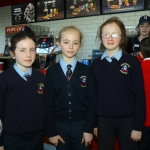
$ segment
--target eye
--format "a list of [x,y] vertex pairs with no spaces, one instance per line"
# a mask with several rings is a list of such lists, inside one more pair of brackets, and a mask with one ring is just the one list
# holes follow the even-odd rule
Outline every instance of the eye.
[[26,51],[22,49],[19,51],[23,52]]
[[29,51],[34,52],[35,52],[35,49],[32,49]]
[[113,39],[114,38],[117,38],[121,36],[122,35],[120,35],[116,33],[114,34],[112,34]]
[[79,43],[77,42],[73,43],[76,45],[79,45]]
[[102,34],[103,37],[109,37],[111,35],[104,33],[106,34]]
[[64,42],[64,44],[68,44],[68,42]]

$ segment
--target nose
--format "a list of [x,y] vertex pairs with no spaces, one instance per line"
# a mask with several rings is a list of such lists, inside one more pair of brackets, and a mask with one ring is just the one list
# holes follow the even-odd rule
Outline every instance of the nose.
[[112,40],[112,35],[109,35],[108,39],[111,40]]
[[26,54],[27,57],[31,57],[31,52],[29,51],[27,51]]
[[73,43],[70,43],[69,46],[70,49],[74,48],[73,47]]

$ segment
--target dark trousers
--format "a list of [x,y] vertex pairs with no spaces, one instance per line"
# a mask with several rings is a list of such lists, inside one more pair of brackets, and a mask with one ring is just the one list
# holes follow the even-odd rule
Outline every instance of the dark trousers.
[[137,142],[133,142],[130,138],[131,137],[131,133],[133,125],[133,119],[132,117],[124,118],[113,118],[99,117],[98,120],[98,150],[114,150],[114,146],[116,137],[116,134],[118,134],[119,142],[121,150],[136,150],[137,148]]
[[150,150],[150,127],[144,127],[143,130],[142,134],[142,138],[140,142],[139,143],[138,150]]
[[60,136],[62,137],[65,142],[64,144],[59,141],[58,146],[57,145],[56,150],[88,150],[89,147],[85,147],[85,146],[84,142],[82,145],[81,141],[83,136],[83,130],[85,123],[85,121],[80,121],[76,122],[64,122],[66,123],[60,122],[55,122],[56,124],[57,130]]
[[29,139],[18,136],[16,136],[5,133],[4,138],[4,149],[7,150],[43,150],[44,134],[44,132],[40,132],[36,134],[31,138],[29,138]]

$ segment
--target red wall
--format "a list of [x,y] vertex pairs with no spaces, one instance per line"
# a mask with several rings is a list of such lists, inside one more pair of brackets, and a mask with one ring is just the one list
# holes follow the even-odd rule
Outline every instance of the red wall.
[[0,5],[0,7],[12,5],[23,3],[35,1],[36,0],[1,0]]

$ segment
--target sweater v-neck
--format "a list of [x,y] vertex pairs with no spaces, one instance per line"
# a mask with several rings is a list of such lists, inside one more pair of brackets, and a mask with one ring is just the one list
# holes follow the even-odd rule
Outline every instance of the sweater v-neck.
[[31,77],[27,80],[29,81],[24,80],[16,71],[13,66],[10,68],[14,75],[15,76],[16,76],[18,80],[21,80],[19,81],[26,85],[29,85],[31,82],[34,75],[34,70],[32,70],[32,72]]
[[68,83],[71,84],[73,83],[75,77],[77,72],[78,72],[78,68],[77,70],[78,66],[79,68],[78,61],[71,77],[69,81],[68,80],[63,71],[59,63],[58,63],[57,67],[58,65],[58,69],[61,75],[61,76],[66,84],[68,85]]

